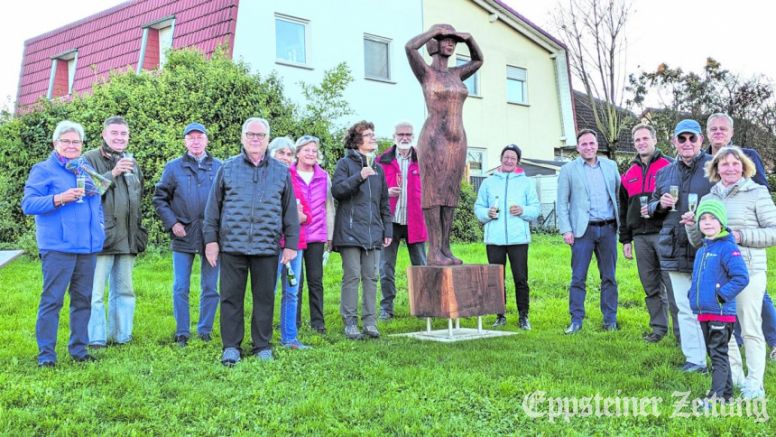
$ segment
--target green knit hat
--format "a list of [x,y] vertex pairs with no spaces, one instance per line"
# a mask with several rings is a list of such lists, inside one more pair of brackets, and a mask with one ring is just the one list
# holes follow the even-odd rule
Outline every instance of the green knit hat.
[[720,201],[721,200],[713,199],[702,200],[697,209],[695,215],[696,224],[700,222],[700,217],[706,213],[712,214],[721,224],[722,231],[727,227],[727,217],[725,204]]

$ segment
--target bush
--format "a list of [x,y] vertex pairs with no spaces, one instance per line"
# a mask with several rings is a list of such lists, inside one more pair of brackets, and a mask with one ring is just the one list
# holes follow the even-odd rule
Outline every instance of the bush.
[[307,86],[310,104],[301,109],[285,98],[279,77],[272,75],[266,77],[251,73],[247,65],[233,62],[219,49],[209,61],[195,49],[171,51],[164,69],[136,74],[130,71],[112,73],[108,80],[95,86],[91,95],[76,97],[70,102],[41,100],[31,112],[6,121],[0,127],[0,197],[0,242],[16,242],[32,228],[32,221],[23,216],[20,206],[24,183],[32,165],[45,159],[51,152],[51,136],[57,123],[66,118],[84,125],[87,143],[83,152],[101,145],[102,121],[112,115],[125,115],[130,127],[130,148],[145,176],[143,205],[144,223],[149,230],[149,244],[165,244],[169,239],[151,203],[154,185],[160,178],[165,163],[183,153],[182,128],[191,121],[204,123],[209,132],[209,149],[216,157],[226,158],[240,153],[240,127],[247,117],[260,116],[270,121],[272,136],[299,136],[310,133],[321,138],[327,155],[343,154],[338,127],[333,124],[338,117],[351,111],[341,95],[352,78],[344,63],[326,73],[323,83],[317,87]]
[[451,234],[451,241],[463,243],[472,242],[481,242],[483,238],[482,230],[482,226],[474,213],[474,206],[477,196],[473,189],[472,185],[464,181],[461,185],[461,190],[459,199],[459,203],[456,209]]

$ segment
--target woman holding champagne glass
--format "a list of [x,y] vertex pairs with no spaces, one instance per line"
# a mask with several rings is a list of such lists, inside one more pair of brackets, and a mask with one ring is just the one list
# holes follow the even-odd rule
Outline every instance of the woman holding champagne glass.
[[341,253],[343,274],[340,312],[344,321],[346,338],[359,340],[362,336],[358,329],[358,288],[362,286],[362,308],[363,334],[373,338],[381,336],[376,326],[376,295],[380,254],[383,247],[391,244],[393,227],[389,206],[387,185],[382,167],[374,164],[374,154],[378,147],[372,122],[360,121],[349,128],[345,138],[346,155],[338,161],[332,180],[332,195],[339,203],[336,211],[333,238],[333,249]]
[[39,367],[54,367],[57,362],[56,344],[60,313],[66,290],[70,291],[70,340],[68,344],[68,352],[76,362],[82,362],[95,360],[87,351],[88,338],[88,324],[91,312],[92,287],[97,255],[102,249],[104,238],[101,193],[105,188],[97,178],[97,185],[86,175],[95,171],[81,156],[85,129],[79,124],[66,120],[59,122],[52,135],[54,150],[47,159],[33,166],[24,188],[22,207],[23,213],[35,216],[37,243],[41,260],[43,283],[36,324],[36,337],[39,349],[38,362]]
[[[747,399],[761,398],[765,396],[763,383],[766,355],[766,346],[762,328],[762,304],[766,286],[767,255],[765,249],[776,244],[776,208],[767,188],[754,182],[751,178],[755,173],[755,165],[738,146],[722,147],[706,166],[706,174],[710,181],[715,184],[703,199],[711,198],[720,200],[726,205],[729,230],[733,235],[749,270],[750,279],[749,284],[736,298],[737,315],[742,330],[747,361],[748,375],[744,378],[741,356],[735,338],[730,338],[729,353],[733,384],[741,387],[743,397]],[[691,243],[695,246],[702,244],[702,236],[695,223],[695,218],[690,211],[681,216]]]

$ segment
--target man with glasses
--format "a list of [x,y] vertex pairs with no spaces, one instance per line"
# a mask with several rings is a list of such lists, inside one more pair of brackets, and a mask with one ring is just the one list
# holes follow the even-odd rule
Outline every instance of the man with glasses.
[[615,274],[617,257],[618,191],[620,184],[620,176],[615,162],[606,158],[597,156],[598,146],[596,131],[584,128],[577,135],[579,157],[561,168],[558,180],[557,199],[558,226],[565,243],[571,246],[572,257],[571,261],[572,275],[569,291],[569,310],[572,323],[565,329],[565,334],[574,334],[581,330],[585,314],[584,303],[586,292],[586,281],[591,258],[595,253],[601,280],[600,306],[603,314],[603,330],[614,331],[619,329],[617,322],[618,290]]
[[222,362],[225,366],[232,366],[240,361],[241,345],[244,335],[244,301],[248,273],[251,279],[252,305],[251,327],[252,353],[263,362],[273,359],[270,341],[272,337],[274,300],[280,236],[285,237],[285,247],[282,251],[281,263],[286,264],[296,256],[300,227],[298,219],[295,197],[288,167],[266,154],[270,131],[269,123],[263,118],[248,118],[242,126],[242,152],[226,160],[216,174],[205,211],[204,232],[205,252],[208,263],[214,268],[218,265],[220,256],[221,302],[220,324],[223,347]]
[[[112,183],[102,197],[104,218],[105,242],[102,251],[97,257],[93,286],[91,312],[89,323],[89,345],[94,348],[104,347],[110,342],[125,344],[132,340],[133,320],[136,299],[132,284],[132,269],[136,255],[144,251],[147,241],[147,230],[141,225],[142,217],[141,202],[142,198],[143,174],[127,151],[130,132],[126,120],[119,116],[113,116],[103,121],[102,146],[83,155],[95,169]],[[108,281],[110,294],[106,321],[104,300],[105,286]]]
[[657,245],[658,233],[662,226],[662,220],[647,216],[642,209],[646,204],[654,188],[658,171],[672,163],[673,159],[664,156],[660,150],[656,148],[656,131],[651,125],[639,124],[631,128],[632,136],[637,155],[632,159],[630,167],[621,175],[620,202],[620,219],[619,238],[623,246],[623,253],[626,259],[633,259],[634,248],[636,253],[636,260],[639,277],[645,293],[645,302],[649,315],[651,332],[645,333],[643,339],[648,342],[655,343],[660,341],[668,332],[668,313],[670,308],[675,336],[679,339],[679,331],[676,306],[672,298],[669,305],[670,281],[667,272],[661,271]]
[[421,182],[416,151],[413,145],[413,128],[410,123],[402,122],[395,126],[394,145],[379,157],[378,161],[383,168],[388,188],[389,201],[393,222],[393,238],[391,244],[383,249],[380,266],[381,286],[382,295],[380,320],[391,320],[394,316],[394,307],[393,302],[396,294],[395,283],[395,267],[398,248],[401,240],[405,239],[412,266],[426,265],[425,242],[427,238],[427,231],[421,203]]
[[658,250],[661,270],[669,273],[674,300],[677,306],[681,348],[686,360],[682,371],[706,373],[706,347],[700,324],[691,310],[688,295],[696,250],[689,242],[681,215],[689,210],[688,195],[692,193],[700,199],[710,191],[712,185],[704,174],[704,166],[712,157],[701,150],[703,139],[699,123],[691,119],[684,119],[676,125],[672,141],[677,151],[677,156],[675,161],[658,172],[654,191],[651,196],[647,215],[663,221],[658,240]]
[[201,123],[191,123],[185,127],[183,134],[186,151],[182,156],[170,161],[165,165],[161,179],[156,185],[153,199],[153,203],[162,221],[164,228],[171,233],[171,248],[173,252],[173,313],[176,323],[176,330],[172,339],[180,346],[186,346],[190,336],[189,298],[192,267],[195,256],[199,253],[201,266],[200,281],[201,290],[197,331],[198,337],[206,342],[211,340],[211,332],[219,298],[217,291],[218,266],[212,266],[205,260],[202,227],[205,208],[211,186],[221,162],[206,151],[208,144],[207,130]]

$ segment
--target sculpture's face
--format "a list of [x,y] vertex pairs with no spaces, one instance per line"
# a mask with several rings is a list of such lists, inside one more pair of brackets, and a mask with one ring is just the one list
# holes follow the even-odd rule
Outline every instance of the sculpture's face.
[[439,52],[441,55],[449,57],[455,52],[456,41],[451,38],[444,38],[439,41]]

